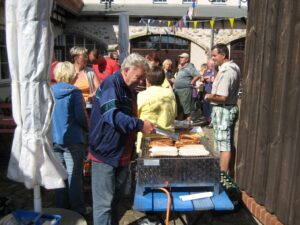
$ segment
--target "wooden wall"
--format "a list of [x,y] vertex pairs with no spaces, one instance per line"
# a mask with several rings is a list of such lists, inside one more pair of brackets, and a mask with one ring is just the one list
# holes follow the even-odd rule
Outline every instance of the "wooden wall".
[[260,204],[265,206],[269,212],[274,213],[284,225],[300,225],[300,103],[300,0],[250,0],[247,27],[246,50],[243,83],[243,92],[240,115],[237,158],[237,180],[241,187]]

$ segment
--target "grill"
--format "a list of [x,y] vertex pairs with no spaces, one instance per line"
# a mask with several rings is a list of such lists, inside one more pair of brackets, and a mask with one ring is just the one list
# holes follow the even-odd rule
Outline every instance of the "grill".
[[215,194],[219,194],[219,176],[220,172],[219,165],[219,157],[212,151],[205,138],[201,138],[201,142],[210,153],[208,156],[186,157],[177,156],[175,157],[159,157],[151,158],[149,151],[149,143],[151,139],[145,137],[142,141],[142,157],[137,159],[137,183],[141,192],[148,188],[166,187],[203,187],[212,189]]

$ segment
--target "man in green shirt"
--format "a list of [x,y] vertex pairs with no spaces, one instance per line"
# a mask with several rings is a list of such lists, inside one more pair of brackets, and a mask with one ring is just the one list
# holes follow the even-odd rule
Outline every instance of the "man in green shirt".
[[187,119],[188,122],[191,122],[192,100],[192,88],[195,84],[195,83],[200,77],[199,78],[199,73],[192,63],[189,62],[189,54],[185,53],[182,53],[179,57],[179,69],[176,76],[174,83],[174,89],[176,100],[178,111],[177,109],[178,114],[183,113],[184,115],[184,119]]

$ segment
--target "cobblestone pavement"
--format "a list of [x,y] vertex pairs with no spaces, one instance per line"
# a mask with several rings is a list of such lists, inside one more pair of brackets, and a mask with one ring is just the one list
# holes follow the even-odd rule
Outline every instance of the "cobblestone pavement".
[[[25,189],[24,185],[10,180],[6,178],[6,174],[12,137],[10,136],[0,138],[1,151],[0,164],[0,197],[6,197],[10,199],[9,206],[13,209],[20,209],[33,210],[33,191]],[[219,213],[210,211],[206,212],[201,212],[185,215],[182,216],[190,224],[196,217],[200,217],[200,221],[194,224],[197,225],[253,225],[257,224],[245,207],[241,207],[239,210],[232,212],[219,212]],[[121,214],[120,225],[147,225],[141,222],[146,218],[150,218],[150,221],[158,221],[156,215],[147,215],[143,213],[132,210],[132,203],[133,197],[131,194],[120,206],[121,210],[120,211]],[[42,206],[45,208],[54,207],[54,194],[53,190],[46,190],[42,188]],[[87,204],[92,205],[91,198],[90,179],[85,179],[85,188]],[[205,134],[211,144],[213,140],[213,130],[211,129],[204,128]],[[171,215],[172,221],[170,224],[183,225],[180,219],[177,215]],[[86,218],[89,225],[92,225],[92,214]],[[0,218],[4,215],[0,214]],[[157,224],[153,222],[152,225]]]

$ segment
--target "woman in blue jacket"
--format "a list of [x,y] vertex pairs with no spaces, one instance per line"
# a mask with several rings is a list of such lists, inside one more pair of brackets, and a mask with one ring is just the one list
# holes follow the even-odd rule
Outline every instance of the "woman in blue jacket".
[[83,97],[81,91],[73,85],[76,77],[75,69],[73,64],[69,62],[61,62],[56,65],[54,72],[55,79],[57,83],[53,85],[54,104],[54,108],[52,122],[52,128],[54,151],[56,156],[66,169],[68,174],[68,178],[65,188],[55,190],[55,197],[56,207],[63,208],[67,208],[75,211],[83,215],[87,214],[87,210],[85,206],[83,186],[83,178],[82,174],[83,170],[83,163],[85,155],[84,148],[86,133],[88,129],[88,120],[84,105]]

